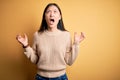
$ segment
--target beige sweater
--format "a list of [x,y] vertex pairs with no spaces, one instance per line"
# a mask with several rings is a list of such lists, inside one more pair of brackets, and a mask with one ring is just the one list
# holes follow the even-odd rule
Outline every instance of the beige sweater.
[[57,77],[64,74],[66,71],[65,72],[66,67],[66,64],[71,65],[72,65],[72,64],[75,60],[77,56],[79,48],[78,44],[72,44],[71,37],[70,38],[70,33],[66,31],[60,31],[60,30],[56,32],[43,31],[45,32],[41,33],[36,32],[34,35],[33,47],[27,47],[24,52],[27,57],[32,61],[30,62],[36,63],[38,68],[38,72],[37,73],[42,76],[47,77]]

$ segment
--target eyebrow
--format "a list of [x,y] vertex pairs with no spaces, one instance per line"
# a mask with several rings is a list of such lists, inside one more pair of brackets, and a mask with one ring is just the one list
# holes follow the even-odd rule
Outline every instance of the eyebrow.
[[[50,10],[51,12],[51,9],[47,9],[47,11]],[[53,10],[60,11],[56,9],[55,9]]]

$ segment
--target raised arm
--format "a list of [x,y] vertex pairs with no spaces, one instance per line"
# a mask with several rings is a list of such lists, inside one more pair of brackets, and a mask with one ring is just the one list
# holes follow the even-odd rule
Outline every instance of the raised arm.
[[80,35],[75,32],[74,35],[74,43],[72,45],[71,37],[68,42],[67,49],[65,57],[66,64],[71,65],[72,65],[76,58],[78,54],[79,50],[79,43],[81,43],[84,39],[85,37],[83,33],[82,34],[82,31]]
[[38,58],[37,53],[36,47],[36,43],[35,34],[34,37],[33,47],[30,47],[28,43],[28,38],[26,34],[23,35],[25,36],[17,35],[16,37],[17,41],[21,44],[22,44],[22,45],[25,50],[24,54],[28,57],[26,58],[29,58],[32,63],[37,63]]

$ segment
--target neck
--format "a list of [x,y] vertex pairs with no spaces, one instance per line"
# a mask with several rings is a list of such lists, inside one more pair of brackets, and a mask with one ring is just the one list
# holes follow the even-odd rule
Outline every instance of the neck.
[[57,29],[49,29],[45,31],[46,34],[51,36],[55,36],[60,34],[61,30],[60,30],[56,28]]
[[53,32],[58,31],[57,27],[53,27],[55,28],[48,28],[48,31]]

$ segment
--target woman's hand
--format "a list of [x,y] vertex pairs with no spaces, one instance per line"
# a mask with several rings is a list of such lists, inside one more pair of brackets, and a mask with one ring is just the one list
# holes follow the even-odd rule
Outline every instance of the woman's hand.
[[17,35],[16,37],[17,41],[24,46],[27,46],[28,44],[28,38],[26,34],[23,35],[25,36]]
[[74,35],[74,42],[75,44],[79,44],[81,42],[85,39],[85,35],[81,32],[80,36],[79,34],[76,33],[78,32],[75,32]]

